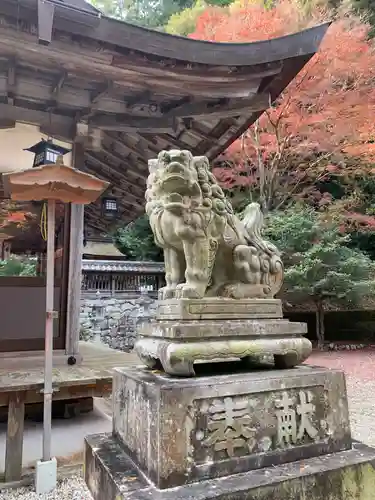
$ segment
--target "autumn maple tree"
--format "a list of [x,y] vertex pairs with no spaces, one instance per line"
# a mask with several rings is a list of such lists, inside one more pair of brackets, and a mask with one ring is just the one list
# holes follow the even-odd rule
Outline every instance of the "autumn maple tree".
[[[350,185],[349,191],[354,192],[356,181],[374,172],[372,164],[375,159],[375,125],[374,121],[375,101],[375,52],[373,42],[367,38],[370,27],[353,14],[345,12],[338,15],[330,27],[317,54],[313,57],[270,109],[238,140],[229,148],[220,160],[214,173],[226,188],[240,187],[256,194],[264,210],[279,208],[292,197],[313,198],[318,205],[329,205],[333,198],[328,191],[318,191],[315,185],[340,177],[340,182]],[[333,16],[330,12],[318,6],[305,10],[294,0],[281,0],[268,9],[262,3],[255,3],[241,0],[228,9],[208,8],[199,17],[192,38],[228,42],[251,42],[268,39],[298,31],[324,21]],[[353,209],[351,202],[354,198],[345,207],[348,213]]]

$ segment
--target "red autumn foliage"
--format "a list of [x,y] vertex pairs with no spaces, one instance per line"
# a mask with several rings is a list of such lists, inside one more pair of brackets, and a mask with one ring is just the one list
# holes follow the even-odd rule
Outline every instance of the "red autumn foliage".
[[[330,27],[319,51],[287,88],[274,106],[261,117],[257,124],[227,150],[220,167],[215,169],[215,173],[224,186],[229,188],[237,186],[257,186],[264,209],[270,209],[276,196],[278,207],[291,195],[302,197],[311,195],[317,180],[321,181],[333,175],[344,177],[346,182],[353,182],[357,178],[371,173],[369,166],[375,159],[375,52],[373,42],[368,39],[369,26],[351,14],[346,14],[338,18]],[[280,0],[274,7],[266,9],[259,3],[242,2],[243,7],[234,9],[208,8],[199,18],[192,38],[228,42],[249,42],[264,40],[291,33],[318,23],[331,16],[316,6],[307,16],[294,0]],[[230,168],[226,168],[225,161],[229,163]],[[358,160],[348,162],[348,158]],[[279,196],[284,189],[285,195]]]
[[18,206],[9,200],[5,199],[0,201],[0,227],[1,231],[7,233],[8,228],[12,232],[16,228],[24,228],[28,225],[31,220],[35,218],[35,215],[28,211],[22,210],[22,207]]

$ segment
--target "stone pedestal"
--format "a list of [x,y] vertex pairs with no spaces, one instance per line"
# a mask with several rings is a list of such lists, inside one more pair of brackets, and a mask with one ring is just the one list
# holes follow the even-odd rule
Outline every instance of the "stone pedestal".
[[182,376],[195,376],[194,364],[205,362],[230,361],[242,359],[251,363],[254,357],[258,359],[265,357],[273,358],[276,368],[291,368],[305,361],[311,353],[312,347],[310,341],[302,336],[307,333],[306,324],[282,319],[282,310],[281,301],[276,299],[249,299],[237,300],[218,298],[206,298],[202,299],[175,299],[160,301],[157,308],[156,320],[141,327],[135,349],[143,363],[151,369],[162,368],[167,374]]
[[[280,300],[271,299],[230,300],[220,298],[205,298],[200,300],[188,299],[159,301],[156,320],[141,327],[135,349],[148,368],[116,369],[113,384],[113,434],[86,438],[86,480],[95,500],[276,500],[368,500],[373,499],[375,450],[352,444],[344,376],[341,372],[305,366],[290,369],[306,360],[311,351],[311,343],[303,337],[307,325],[283,320]],[[259,360],[273,360],[273,369],[259,369]],[[258,371],[248,371],[257,359]],[[205,363],[205,370],[194,369],[198,363]],[[201,371],[205,375],[192,377]]]
[[114,429],[112,435],[89,436],[86,440],[86,480],[95,500],[209,500],[286,500],[297,499],[322,500],[372,500],[375,483],[375,472],[372,465],[375,458],[375,451],[361,445],[353,445],[351,438],[344,376],[341,372],[303,366],[292,370],[271,370],[185,379],[171,377],[164,374],[143,369],[117,369],[114,376]]

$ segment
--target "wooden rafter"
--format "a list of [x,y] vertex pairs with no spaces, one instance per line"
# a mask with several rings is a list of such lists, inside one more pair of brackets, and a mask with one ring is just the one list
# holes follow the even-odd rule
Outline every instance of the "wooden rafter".
[[[100,171],[103,177],[103,169],[105,173],[107,169],[111,170],[111,174],[109,176],[113,174],[115,179],[119,179],[120,184],[128,194],[130,193],[133,200],[139,202],[139,200],[144,198],[144,191],[142,191],[141,186],[131,181],[126,175],[127,171],[125,168],[123,173],[116,167],[112,166],[108,167],[105,162],[104,162],[95,154],[86,153],[86,157],[90,162],[85,164],[85,168],[90,168],[95,171],[95,175],[100,175]],[[95,168],[94,164],[99,164],[102,169]],[[142,173],[137,177],[142,179]]]

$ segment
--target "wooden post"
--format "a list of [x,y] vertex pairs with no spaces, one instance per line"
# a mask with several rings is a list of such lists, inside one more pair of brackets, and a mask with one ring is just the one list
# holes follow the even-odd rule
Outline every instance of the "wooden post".
[[110,273],[111,287],[111,296],[113,296],[115,295],[116,287],[116,282],[115,278],[114,273]]
[[[71,203],[71,208],[70,227],[68,287],[67,292],[67,312],[66,345],[66,354],[73,356],[79,354],[80,309],[81,299],[82,265],[83,243],[84,217],[84,205]],[[84,148],[83,144],[76,142],[73,147],[73,166],[79,170],[84,164]]]
[[61,288],[59,310],[59,337],[64,339],[64,348],[66,348],[67,316],[68,291],[69,285],[69,259],[70,251],[69,247],[70,243],[71,215],[71,203],[66,203],[64,212],[63,235],[63,253],[62,260],[61,283]]
[[25,415],[24,392],[17,392],[15,393],[11,393],[9,397],[8,420],[6,444],[5,471],[5,481],[8,482],[16,481],[21,479],[22,471],[23,442],[24,430],[24,419]]
[[52,418],[52,405],[53,389],[52,385],[53,367],[53,335],[55,314],[54,307],[54,286],[55,264],[55,223],[56,211],[55,213],[56,204],[55,200],[48,200],[47,208],[48,212],[47,237],[47,261],[46,284],[46,319],[45,342],[45,357],[44,380],[44,405],[43,428],[43,462],[51,461]]

